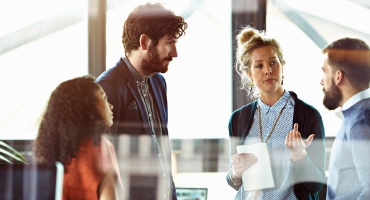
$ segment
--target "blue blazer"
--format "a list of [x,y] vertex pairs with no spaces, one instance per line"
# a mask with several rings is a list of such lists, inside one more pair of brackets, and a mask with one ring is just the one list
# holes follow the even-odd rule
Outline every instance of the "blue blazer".
[[[133,77],[128,67],[122,58],[120,58],[116,65],[103,73],[95,80],[104,90],[108,97],[108,101],[113,105],[113,124],[110,131],[114,135],[119,134],[142,135],[146,134],[151,135],[151,131],[149,125],[149,119],[146,112],[144,103],[142,100]],[[157,106],[162,127],[162,131],[163,135],[168,135],[167,125],[168,123],[168,112],[166,83],[164,77],[158,73],[153,76],[148,78],[148,82],[155,106]]]
[[[95,80],[104,90],[108,97],[108,101],[113,105],[113,124],[110,131],[113,136],[116,136],[120,134],[137,135],[147,135],[151,136],[151,130],[149,124],[149,119],[146,112],[144,103],[137,88],[136,83],[129,69],[124,60],[121,57],[115,66],[104,72]],[[168,116],[167,91],[165,79],[162,75],[158,73],[148,79],[148,84],[150,88],[150,92],[153,98],[154,104],[158,109],[163,135],[168,135],[168,131],[167,127],[168,121]],[[176,200],[176,191],[171,171],[172,199]],[[134,197],[130,196],[130,199],[142,199],[138,196]],[[157,164],[159,165],[159,159]]]

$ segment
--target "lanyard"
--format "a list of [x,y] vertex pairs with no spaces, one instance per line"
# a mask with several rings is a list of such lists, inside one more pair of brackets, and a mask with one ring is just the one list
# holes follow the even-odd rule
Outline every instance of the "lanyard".
[[274,123],[272,128],[266,140],[264,141],[263,140],[262,136],[262,132],[261,115],[260,107],[258,104],[258,114],[259,124],[260,134],[260,138],[261,142],[267,142],[272,134],[279,119],[288,102],[290,98],[289,97],[287,101],[280,111],[278,116]]

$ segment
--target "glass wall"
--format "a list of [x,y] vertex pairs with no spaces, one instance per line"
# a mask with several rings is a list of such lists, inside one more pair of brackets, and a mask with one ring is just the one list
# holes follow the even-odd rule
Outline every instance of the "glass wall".
[[326,45],[342,37],[352,37],[359,38],[368,43],[370,42],[370,29],[362,23],[362,19],[367,19],[370,15],[369,4],[364,1],[353,1],[341,0],[337,1],[329,0],[322,1],[318,0],[310,1],[292,1],[288,0],[276,1],[269,1],[267,19],[267,32],[281,43],[287,62],[284,71],[285,78],[284,83],[286,89],[295,91],[299,97],[319,110],[323,118],[327,137],[333,137],[337,132],[341,123],[341,110],[329,111],[322,105],[323,94],[320,82],[322,75],[323,58],[321,51]]
[[[230,199],[235,193],[227,184],[225,180],[228,163],[228,132],[227,125],[232,109],[231,90],[232,86],[231,41],[231,2],[221,0],[211,1],[169,1],[160,1],[166,7],[183,16],[189,25],[185,35],[179,39],[177,46],[178,57],[171,62],[168,72],[162,75],[166,78],[169,110],[169,136],[171,140],[173,172],[176,187],[183,187],[208,188],[208,199]],[[152,159],[156,159],[155,154],[151,154],[149,137],[143,136],[139,137],[124,135],[119,137],[119,149],[118,155],[124,183],[127,187],[137,184],[133,180],[145,177],[149,182],[152,173],[148,167],[138,165],[142,162],[148,162]],[[124,53],[123,46],[121,41],[123,24],[130,11],[135,7],[149,1],[122,1],[122,3],[107,11],[107,68],[112,67]],[[215,192],[220,190],[226,190],[222,194]]]
[[[232,71],[231,2],[220,0],[193,1],[189,0],[167,0],[162,2],[164,6],[185,17],[189,27],[184,37],[180,38],[177,47],[179,56],[172,61],[168,72],[164,74],[168,88],[169,116],[169,135],[172,149],[173,175],[177,187],[208,188],[208,199],[232,199],[236,193],[226,182],[229,159],[228,131],[227,127],[232,108]],[[18,0],[16,1],[0,1],[0,68],[2,77],[0,83],[2,95],[0,107],[0,140],[32,140],[36,137],[39,120],[51,91],[62,81],[78,76],[88,74],[87,0],[77,0],[50,1],[42,0]],[[267,4],[267,19],[266,26],[267,34],[277,39],[283,47],[286,64],[284,71],[284,87],[297,93],[298,97],[317,108],[323,117],[328,144],[338,130],[341,123],[341,114],[339,110],[327,111],[322,104],[323,92],[320,83],[322,75],[322,48],[329,43],[342,37],[357,37],[370,44],[370,29],[363,21],[370,18],[370,4],[364,0],[304,0],[300,1],[286,0],[269,0]],[[123,135],[118,138],[120,144],[117,154],[124,185],[128,191],[132,180],[150,174],[150,168],[138,164],[145,160],[155,159],[150,144],[150,138],[145,136],[137,137]],[[124,52],[121,40],[123,23],[132,8],[148,1],[136,0],[108,0],[107,5],[106,38],[106,68],[112,68]],[[330,145],[326,150],[330,152]]]
[[88,73],[87,62],[87,19],[86,12],[87,8],[85,0],[50,1],[42,0],[18,0],[16,1],[0,1],[0,68],[2,77],[0,83],[2,98],[0,106],[0,139],[14,139],[18,140],[31,139],[35,138],[40,117],[51,92],[61,81]]
[[[200,1],[196,3],[193,1],[169,1],[161,1],[163,5],[186,18],[185,20],[189,25],[185,36],[180,38],[177,47],[179,56],[171,62],[168,72],[164,74],[167,83],[168,91],[169,115],[169,123],[170,137],[174,139],[197,138],[227,138],[227,123],[231,108],[231,49],[230,22],[231,18],[230,13],[231,7],[230,3],[221,0],[213,1]],[[107,68],[112,67],[123,54],[122,35],[122,29],[124,21],[129,13],[134,7],[148,1],[123,1],[124,3],[113,8],[107,12]]]

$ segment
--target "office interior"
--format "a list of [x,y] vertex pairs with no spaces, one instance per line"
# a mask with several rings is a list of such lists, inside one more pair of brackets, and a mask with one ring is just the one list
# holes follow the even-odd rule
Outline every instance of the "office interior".
[[[208,188],[208,199],[232,199],[237,192],[226,183],[229,160],[228,120],[232,112],[249,101],[241,89],[238,77],[234,70],[235,37],[238,30],[247,25],[266,30],[267,35],[276,38],[281,44],[286,62],[284,69],[284,89],[296,92],[299,97],[319,110],[324,122],[326,137],[326,171],[329,163],[331,146],[342,120],[340,110],[328,111],[322,104],[323,94],[320,82],[322,75],[322,56],[321,49],[334,40],[344,37],[354,37],[359,38],[370,44],[370,29],[365,20],[370,18],[370,2],[366,0],[183,0],[164,0],[154,1],[132,0],[18,0],[16,1],[0,1],[0,67],[2,76],[0,80],[1,91],[0,116],[0,140],[6,142],[25,155],[27,160],[32,158],[32,142],[36,137],[39,120],[52,90],[62,81],[86,74],[97,76],[114,65],[124,52],[121,40],[123,23],[129,13],[135,6],[149,2],[159,2],[176,13],[184,17],[189,26],[184,37],[180,38],[177,45],[178,57],[171,62],[168,73],[163,74],[168,86],[169,123],[168,128],[171,143],[174,181],[177,187]],[[156,176],[152,176],[149,167],[137,164],[156,158],[150,147],[150,137],[122,135],[118,139],[119,146],[117,153],[122,179],[127,191],[134,190],[138,180],[146,181],[148,189],[155,189]]]

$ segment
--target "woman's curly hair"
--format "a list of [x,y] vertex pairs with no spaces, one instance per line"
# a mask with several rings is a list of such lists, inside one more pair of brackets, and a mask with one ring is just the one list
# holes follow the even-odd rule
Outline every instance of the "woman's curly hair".
[[146,34],[153,42],[153,46],[157,45],[159,39],[166,35],[171,37],[177,39],[183,35],[185,35],[185,31],[188,26],[183,17],[175,15],[171,10],[166,9],[159,3],[152,4],[148,2],[147,4],[138,6],[130,13],[126,21],[125,21],[123,29],[122,42],[124,46],[125,53],[128,54],[133,50],[137,50],[140,45],[139,41],[141,34]]
[[239,33],[236,37],[237,46],[236,53],[236,58],[235,69],[240,77],[241,84],[241,88],[247,92],[247,98],[253,100],[258,97],[258,94],[253,90],[248,87],[251,83],[251,81],[247,74],[250,70],[251,64],[251,55],[254,50],[261,47],[267,46],[271,46],[275,51],[282,65],[286,63],[283,57],[283,52],[281,47],[279,43],[273,38],[267,37],[265,31],[261,31],[254,28],[250,26],[245,26]]
[[58,85],[51,95],[41,121],[38,131],[38,135],[35,141],[34,150],[37,163],[53,163],[57,161],[65,165],[70,164],[71,159],[76,156],[82,139],[88,137],[92,137],[95,145],[100,142],[100,136],[108,131],[108,127],[104,123],[96,107],[96,98],[95,94],[99,87],[94,78],[90,76],[83,76],[65,81]]

